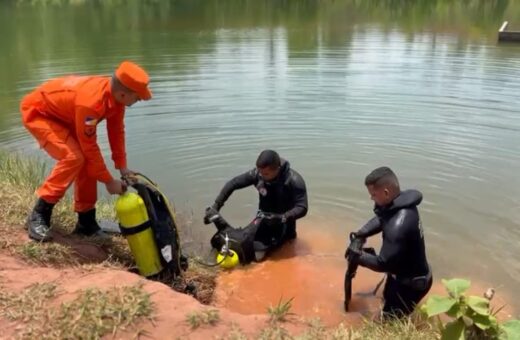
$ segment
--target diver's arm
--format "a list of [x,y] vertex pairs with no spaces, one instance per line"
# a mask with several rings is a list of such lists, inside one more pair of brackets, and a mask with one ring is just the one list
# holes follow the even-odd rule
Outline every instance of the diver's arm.
[[298,174],[294,173],[292,180],[293,188],[292,187],[294,207],[288,211],[284,215],[287,220],[295,219],[294,220],[304,217],[307,213],[308,209],[308,202],[306,186],[304,181],[302,177]]
[[257,169],[253,169],[245,173],[235,177],[226,183],[219,194],[215,200],[215,204],[219,210],[235,190],[244,188],[249,186],[254,185],[257,177]]
[[399,266],[407,247],[407,239],[408,231],[413,224],[417,224],[417,219],[415,214],[409,214],[406,210],[402,210],[397,217],[393,219],[393,221],[385,226],[385,233],[382,246],[379,255],[374,255],[364,252],[362,254],[359,259],[359,264],[374,271],[381,272],[395,272]]
[[361,228],[356,232],[355,233],[356,237],[367,238],[376,234],[382,231],[382,226],[380,222],[380,219],[376,216],[370,220]]
[[359,258],[358,262],[360,266],[366,267],[374,271],[379,272],[391,272],[391,262],[396,258],[400,251],[401,247],[399,242],[385,240],[382,247],[379,255],[375,255],[365,252],[363,252]]

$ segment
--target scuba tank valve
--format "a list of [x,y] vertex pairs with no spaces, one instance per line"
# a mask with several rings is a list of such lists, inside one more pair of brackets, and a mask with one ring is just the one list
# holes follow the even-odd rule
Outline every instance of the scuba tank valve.
[[216,259],[220,266],[225,269],[229,269],[233,268],[239,263],[239,259],[237,254],[236,253],[236,252],[229,248],[229,238],[227,232],[225,235],[224,241],[225,241],[223,246],[218,254]]

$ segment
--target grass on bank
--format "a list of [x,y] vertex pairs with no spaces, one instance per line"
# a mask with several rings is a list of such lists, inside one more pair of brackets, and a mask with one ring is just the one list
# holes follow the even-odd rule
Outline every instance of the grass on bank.
[[237,325],[233,325],[227,335],[217,339],[226,340],[244,340],[248,339],[271,340],[374,340],[380,340],[384,339],[391,340],[437,340],[441,339],[439,333],[433,326],[426,324],[420,326],[410,318],[402,320],[398,320],[383,324],[367,321],[362,326],[352,327],[341,324],[336,327],[329,328],[324,326],[319,319],[310,320],[302,333],[298,335],[291,335],[289,330],[281,323],[275,322],[271,322],[257,334],[251,335],[247,335]]
[[216,325],[220,319],[220,315],[218,310],[214,309],[208,309],[210,310],[195,311],[189,312],[186,316],[186,322],[190,325],[192,329],[196,329],[202,325]]
[[71,301],[59,304],[53,302],[59,293],[56,286],[52,282],[32,285],[19,293],[9,292],[0,287],[0,316],[23,324],[23,327],[17,327],[17,336],[22,339],[99,339],[103,336],[109,334],[115,335],[119,330],[125,330],[131,325],[145,318],[150,319],[153,313],[153,306],[149,294],[144,291],[140,285],[114,288],[108,291],[96,289],[83,290]]

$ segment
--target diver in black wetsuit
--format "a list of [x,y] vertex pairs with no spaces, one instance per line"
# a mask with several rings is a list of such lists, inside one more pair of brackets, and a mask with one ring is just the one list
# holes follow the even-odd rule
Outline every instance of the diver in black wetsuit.
[[371,198],[375,202],[374,212],[376,216],[370,220],[360,229],[352,235],[352,237],[367,238],[381,232],[383,239],[381,250],[378,255],[373,252],[363,251],[358,258],[359,264],[374,271],[387,273],[387,279],[383,294],[384,300],[383,317],[401,317],[411,314],[416,305],[428,292],[432,285],[432,273],[426,258],[423,230],[417,206],[422,202],[422,194],[416,190],[401,191],[397,177],[389,167],[380,167],[371,172],[364,180]]
[[[283,159],[274,150],[263,150],[257,159],[255,168],[232,179],[225,184],[212,206],[205,211],[205,220],[210,220],[211,216],[216,214],[235,190],[254,185],[259,194],[259,210],[270,218],[264,218],[255,233],[254,240],[263,244],[266,251],[274,249],[288,240],[295,239],[297,235],[296,230],[296,220],[303,217],[307,214],[308,204],[306,186],[302,176],[296,171],[290,168],[289,162]],[[226,228],[226,224],[219,223],[217,219],[215,224],[219,230]]]

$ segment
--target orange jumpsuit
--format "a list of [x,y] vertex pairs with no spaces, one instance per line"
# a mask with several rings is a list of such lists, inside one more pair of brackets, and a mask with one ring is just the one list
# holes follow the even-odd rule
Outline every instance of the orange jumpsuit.
[[97,198],[97,181],[110,182],[113,178],[107,169],[97,142],[96,128],[100,121],[106,119],[112,158],[117,169],[126,168],[125,136],[124,129],[124,105],[116,102],[111,93],[110,77],[96,76],[68,76],[47,81],[22,99],[21,108],[23,124],[36,139],[44,150],[58,162],[37,192],[38,196],[49,203],[57,203],[64,195],[69,186],[74,182],[74,211],[83,212],[94,209]]

